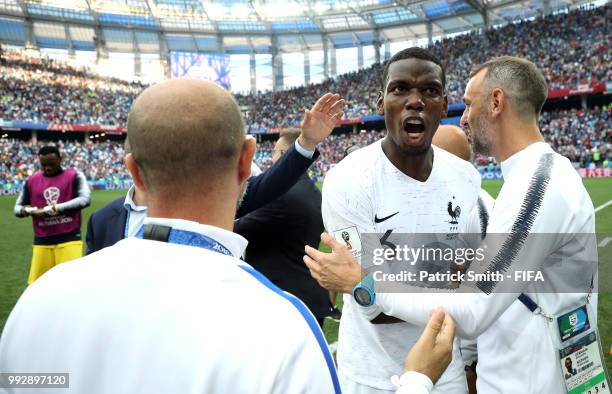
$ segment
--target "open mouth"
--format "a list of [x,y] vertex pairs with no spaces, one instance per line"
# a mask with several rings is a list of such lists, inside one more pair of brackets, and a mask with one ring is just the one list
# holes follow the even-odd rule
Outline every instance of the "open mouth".
[[422,119],[414,117],[409,117],[411,118],[406,118],[403,122],[403,130],[409,134],[419,134],[424,132],[425,131],[425,127],[424,122]]

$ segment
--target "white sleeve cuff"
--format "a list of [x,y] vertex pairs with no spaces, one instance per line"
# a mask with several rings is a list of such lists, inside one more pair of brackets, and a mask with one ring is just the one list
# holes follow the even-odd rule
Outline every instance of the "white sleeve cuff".
[[403,374],[399,378],[395,375],[391,377],[391,382],[396,386],[396,394],[430,394],[434,386],[431,380],[426,375],[413,371],[408,371]]
[[358,309],[362,315],[364,317],[369,321],[373,320],[375,318],[382,313],[382,311],[380,307],[375,303],[371,306],[367,307],[362,306],[358,306]]
[[295,147],[298,152],[305,157],[309,159],[313,159],[311,158],[313,157],[315,152],[314,150],[312,151],[307,150],[300,145],[297,139],[295,142]]

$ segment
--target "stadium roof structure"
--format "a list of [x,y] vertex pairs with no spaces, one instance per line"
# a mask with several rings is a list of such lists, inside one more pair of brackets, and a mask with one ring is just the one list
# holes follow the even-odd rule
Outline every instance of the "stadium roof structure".
[[206,0],[0,0],[0,42],[19,46],[76,50],[92,50],[101,45],[109,50],[123,52],[157,53],[164,51],[220,52],[233,54],[285,52],[322,49],[324,45],[342,48],[440,36],[499,24],[520,18],[527,18],[563,7],[572,6],[584,1],[580,0],[339,0],[232,0],[228,1]]

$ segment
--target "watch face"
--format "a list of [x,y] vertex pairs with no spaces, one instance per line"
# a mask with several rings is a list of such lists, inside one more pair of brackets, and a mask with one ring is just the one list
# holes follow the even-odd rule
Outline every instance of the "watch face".
[[356,289],[355,288],[354,295],[357,303],[363,306],[368,306],[371,302],[371,296],[369,292],[365,288],[361,287]]

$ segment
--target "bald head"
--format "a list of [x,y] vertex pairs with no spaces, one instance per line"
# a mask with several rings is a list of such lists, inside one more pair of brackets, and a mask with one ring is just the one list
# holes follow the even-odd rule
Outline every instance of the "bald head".
[[212,187],[232,173],[232,169],[236,168],[245,138],[243,121],[238,106],[230,94],[214,83],[202,80],[180,79],[173,79],[151,86],[141,93],[134,102],[128,117],[128,138],[133,157],[139,169],[144,184],[150,194],[193,190],[194,187]]
[[445,150],[467,161],[471,160],[471,150],[466,133],[459,127],[451,125],[440,125],[437,130],[433,138],[432,143],[440,148]]

